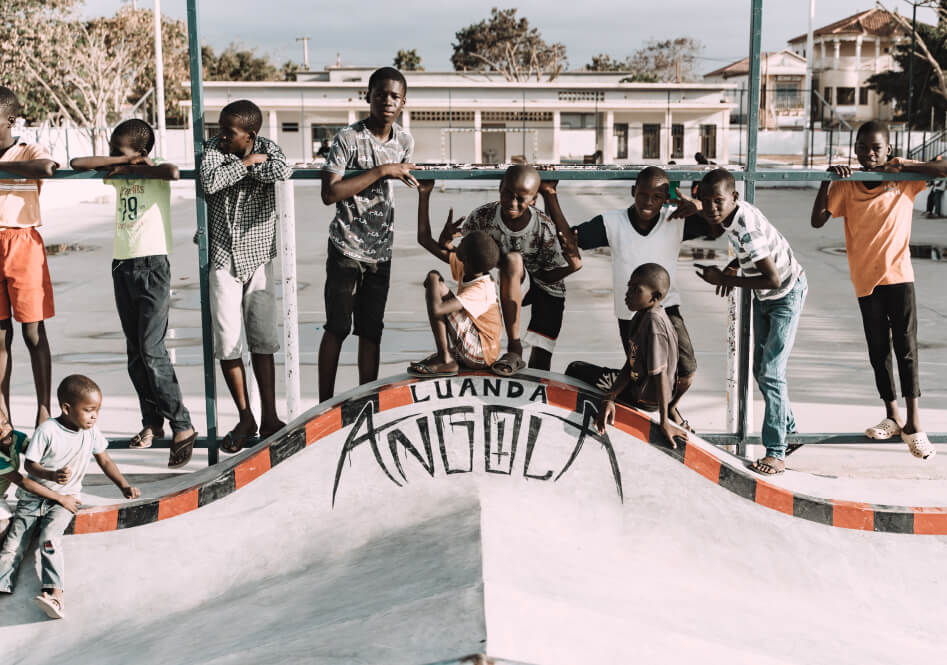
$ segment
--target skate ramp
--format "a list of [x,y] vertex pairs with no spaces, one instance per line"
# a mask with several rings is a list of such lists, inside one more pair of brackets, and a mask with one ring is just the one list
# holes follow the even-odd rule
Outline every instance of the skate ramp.
[[124,506],[100,506],[76,520],[76,535],[67,537],[66,621],[50,623],[29,601],[40,589],[34,566],[24,566],[15,595],[0,599],[0,643],[15,663],[412,663],[454,662],[472,653],[534,665],[569,663],[890,663],[937,662],[947,646],[944,612],[947,582],[939,564],[947,553],[947,538],[919,533],[938,529],[939,507],[906,508],[804,495],[806,479],[759,482],[737,460],[696,439],[677,452],[661,448],[646,417],[626,409],[605,438],[592,432],[595,398],[565,378],[537,373],[507,380],[478,375],[429,382],[379,382],[315,409],[271,441],[191,478],[192,485]]

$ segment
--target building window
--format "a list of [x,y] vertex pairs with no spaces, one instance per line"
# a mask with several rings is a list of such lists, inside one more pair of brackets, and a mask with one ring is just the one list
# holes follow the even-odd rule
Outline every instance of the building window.
[[833,94],[832,96],[833,87],[827,86],[824,90],[824,97],[825,103],[829,105],[833,105]]
[[299,132],[299,122],[283,122],[281,127],[283,132]]
[[617,141],[616,159],[628,159],[628,123],[620,123],[614,125],[614,134]]
[[672,124],[672,147],[671,158],[675,159],[683,157],[684,151],[684,124]]
[[604,91],[586,90],[560,90],[558,93],[558,100],[568,102],[585,102],[604,101],[605,97]]
[[717,127],[713,124],[703,124],[701,127],[701,151],[706,158],[714,160],[717,156],[717,140],[716,133]]
[[869,104],[869,88],[865,87],[861,87],[859,90],[859,105],[866,106]]
[[219,124],[207,122],[204,126],[205,135],[205,139],[209,139],[213,137],[218,135],[219,131]]
[[596,128],[595,113],[561,113],[560,120],[560,127],[564,129],[587,129]]
[[642,157],[645,159],[660,159],[660,136],[661,124],[643,124],[643,136]]
[[855,105],[855,87],[838,87],[836,91],[837,97],[836,106],[850,106]]

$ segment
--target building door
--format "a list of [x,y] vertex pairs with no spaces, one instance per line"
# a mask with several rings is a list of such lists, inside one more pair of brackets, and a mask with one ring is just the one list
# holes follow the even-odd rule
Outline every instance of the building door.
[[[500,164],[506,162],[506,133],[501,131],[491,131],[489,132],[482,132],[481,146],[482,152],[480,163],[489,164]],[[482,129],[505,129],[505,124],[483,124]]]

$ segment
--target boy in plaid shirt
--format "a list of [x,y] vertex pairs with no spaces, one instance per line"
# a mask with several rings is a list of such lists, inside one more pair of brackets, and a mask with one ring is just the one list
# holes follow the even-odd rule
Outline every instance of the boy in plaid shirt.
[[257,423],[250,409],[242,355],[241,326],[245,326],[245,334],[260,392],[262,415],[258,433],[264,439],[284,427],[276,412],[274,355],[279,345],[273,260],[276,256],[275,182],[289,178],[291,170],[279,145],[258,135],[262,122],[261,110],[250,100],[238,100],[223,107],[219,118],[220,133],[205,143],[199,174],[207,199],[209,216],[210,292],[216,354],[239,415],[239,422],[223,439],[220,448],[229,453],[238,453],[257,432]]

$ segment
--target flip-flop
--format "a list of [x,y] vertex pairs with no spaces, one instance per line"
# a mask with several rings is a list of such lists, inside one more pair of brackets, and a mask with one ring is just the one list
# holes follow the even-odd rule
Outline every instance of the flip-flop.
[[886,417],[876,425],[865,429],[865,435],[869,438],[876,440],[887,440],[901,433],[901,427],[892,419]]
[[410,365],[407,370],[407,373],[413,376],[429,378],[454,377],[458,375],[459,371],[459,367],[456,367],[452,370],[446,370],[438,372],[431,369],[429,365],[426,362],[422,361],[418,363]]
[[[164,432],[160,429],[156,431],[150,428],[145,428],[131,438],[128,444],[128,448],[133,449],[146,449],[151,447],[154,438],[164,438]],[[152,433],[148,434],[143,433],[147,430]]]
[[35,597],[34,601],[39,608],[51,619],[64,619],[64,607],[62,602],[53,596],[44,592],[39,596]]
[[936,450],[930,441],[926,432],[920,431],[912,434],[901,432],[901,438],[907,444],[912,455],[918,458],[926,460],[936,455]]
[[234,454],[240,452],[247,444],[251,440],[257,436],[255,432],[248,433],[244,435],[235,435],[233,430],[226,434],[219,445],[219,449],[229,454]]
[[491,365],[491,371],[495,374],[502,377],[511,377],[526,367],[526,364],[520,355],[508,351]]
[[785,465],[780,469],[762,460],[766,458],[760,458],[752,463],[749,467],[752,470],[763,475],[777,475],[785,472]]
[[261,429],[259,432],[259,438],[262,440],[266,439],[283,429],[287,425],[283,422],[278,428],[270,430],[265,431]]
[[417,366],[429,363],[434,361],[438,359],[438,355],[436,352],[423,359],[418,361],[414,361],[410,362],[409,367]]
[[177,443],[172,441],[170,449],[168,468],[174,469],[182,467],[189,463],[192,456],[194,444],[198,435],[195,429],[192,435]]

